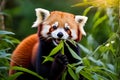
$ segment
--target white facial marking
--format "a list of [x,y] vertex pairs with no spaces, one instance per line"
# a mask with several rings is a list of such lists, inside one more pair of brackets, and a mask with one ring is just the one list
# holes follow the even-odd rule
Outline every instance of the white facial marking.
[[70,27],[68,24],[69,23],[65,23],[65,27],[71,28]]
[[70,25],[69,27],[68,23],[65,23],[65,29],[70,29]]
[[77,39],[77,34],[75,30],[71,30],[72,39],[75,40]]
[[57,21],[51,26],[58,26],[58,22]]
[[47,32],[48,34],[50,27],[51,29],[51,26],[46,24],[47,25],[43,25],[42,27],[41,34],[43,37],[48,37],[48,36]]
[[51,33],[51,36],[54,38],[60,38],[56,35],[60,32],[64,33],[63,34],[62,38],[60,39],[68,39],[69,36],[67,32],[64,32],[66,31],[62,28],[59,28],[55,30]]

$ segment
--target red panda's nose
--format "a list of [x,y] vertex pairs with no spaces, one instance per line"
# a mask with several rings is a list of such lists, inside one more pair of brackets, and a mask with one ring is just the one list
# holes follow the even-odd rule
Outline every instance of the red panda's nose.
[[56,35],[60,38],[64,35],[62,34],[64,33],[60,32]]

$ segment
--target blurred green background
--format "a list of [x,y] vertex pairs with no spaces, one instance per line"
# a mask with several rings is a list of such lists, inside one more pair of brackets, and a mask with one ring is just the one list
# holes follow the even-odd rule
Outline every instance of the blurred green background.
[[[16,46],[16,42],[18,45],[19,41],[17,40],[21,40],[20,41],[24,38],[29,35],[37,32],[37,28],[31,28],[31,27],[33,23],[36,19],[35,10],[35,8],[43,8],[48,10],[51,11],[57,10],[72,13],[76,15],[84,15],[88,17],[88,21],[84,27],[87,34],[87,36],[84,36],[80,42],[80,46],[82,55],[81,57],[85,68],[81,68],[85,70],[80,70],[80,74],[84,76],[86,79],[84,80],[119,80],[120,78],[120,50],[120,24],[119,26],[120,19],[119,21],[120,15],[119,11],[120,5],[120,1],[118,0],[0,0],[0,51],[0,80],[4,80],[8,74],[7,73],[7,72],[9,68],[9,62],[11,53]],[[5,22],[3,24],[5,25],[4,29],[2,28],[1,23],[1,22]],[[4,32],[4,30],[10,31],[12,32]],[[3,5],[2,1],[6,3]],[[1,16],[5,18],[2,20]],[[15,35],[12,34],[16,33],[15,34]],[[78,70],[78,69],[79,68],[75,69]]]

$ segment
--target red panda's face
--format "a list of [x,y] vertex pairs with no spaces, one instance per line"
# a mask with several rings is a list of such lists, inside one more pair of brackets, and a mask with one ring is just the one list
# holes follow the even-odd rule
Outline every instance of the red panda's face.
[[60,22],[59,21],[55,21],[55,22],[52,23],[54,24],[47,24],[45,23],[47,22],[43,23],[42,30],[41,29],[40,35],[45,38],[50,38],[54,40],[55,40],[56,44],[57,42],[58,44],[61,39],[68,40],[68,39],[77,40],[78,38],[78,33],[77,24],[76,27],[75,25],[73,29],[68,23],[64,23],[64,25],[62,26],[60,26]]
[[[58,44],[61,39],[67,40],[69,39],[77,41],[81,39],[83,33],[85,36],[85,32],[83,28],[83,27],[87,19],[87,17],[83,16],[76,16],[72,14],[64,12],[56,11],[52,11],[54,12],[49,13],[49,11],[39,8],[37,9],[36,10],[37,19],[36,21],[33,26],[33,27],[38,26],[40,27],[40,31],[39,33],[40,37],[47,38],[45,39],[50,39],[54,40],[54,43]],[[39,26],[40,25],[42,26]]]

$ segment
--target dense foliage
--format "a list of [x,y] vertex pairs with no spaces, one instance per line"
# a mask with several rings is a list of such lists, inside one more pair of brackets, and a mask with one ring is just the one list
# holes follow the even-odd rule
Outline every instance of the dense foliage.
[[[27,35],[31,33],[37,32],[36,31],[36,30],[30,28],[35,18],[34,8],[36,7],[40,7],[45,8],[49,10],[60,10],[70,12],[75,14],[79,14],[83,15],[88,16],[88,22],[86,23],[85,30],[87,32],[87,36],[84,36],[82,40],[80,41],[79,45],[81,49],[81,57],[77,56],[75,52],[66,44],[67,46],[74,58],[81,60],[79,63],[71,64],[68,65],[68,71],[65,72],[62,79],[64,80],[65,76],[67,72],[71,75],[74,80],[76,80],[79,78],[78,74],[80,74],[85,77],[85,80],[119,80],[120,78],[120,50],[120,29],[118,16],[119,16],[118,0],[84,0],[80,2],[77,3],[78,0],[73,1],[69,0],[70,1],[60,0],[61,1],[56,3],[56,0],[53,0],[52,3],[53,5],[49,5],[51,2],[48,0],[41,1],[39,0],[33,1],[35,0],[11,0],[14,2],[10,4],[9,0],[7,2],[7,3],[6,7],[4,11],[5,17],[5,23],[7,30],[11,30],[13,32],[11,32],[0,30],[0,80],[12,80],[16,78],[18,76],[22,74],[21,72],[18,73],[9,77],[5,77],[8,76],[9,64],[10,56],[17,43],[19,43],[18,39],[13,38],[13,36],[19,39],[21,39]],[[14,69],[30,73],[40,78],[40,79],[44,79],[42,77],[31,71],[23,68],[16,67],[12,68]],[[63,42],[61,42],[61,44],[53,50],[50,54],[55,55],[56,51],[62,49],[62,54],[64,51],[62,48],[63,44]],[[50,56],[44,58],[51,60]],[[83,64],[83,66],[76,66],[80,64]],[[13,34],[16,33],[16,36]],[[26,4],[28,4],[27,6],[26,8]],[[73,5],[72,6],[72,7],[69,6]],[[74,3],[76,2],[77,4]]]

